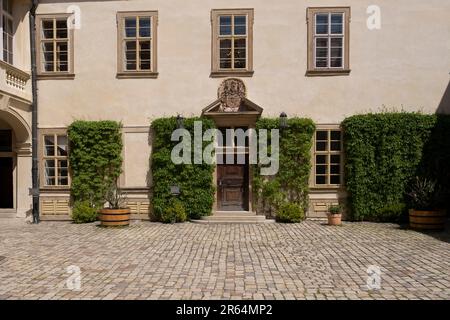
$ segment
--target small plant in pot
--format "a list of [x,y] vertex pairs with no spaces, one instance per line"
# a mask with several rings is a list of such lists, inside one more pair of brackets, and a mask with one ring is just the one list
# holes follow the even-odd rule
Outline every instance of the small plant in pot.
[[128,226],[130,219],[130,209],[126,207],[126,199],[124,195],[118,186],[117,180],[111,184],[106,193],[105,199],[109,206],[100,210],[99,213],[100,213],[99,218],[101,222],[101,226],[110,227],[115,227]]
[[332,226],[337,226],[341,225],[342,221],[342,206],[340,205],[332,205],[328,207],[328,211],[327,215],[328,219],[328,224]]
[[442,190],[435,181],[420,177],[416,177],[411,186],[408,195],[410,199],[409,219],[410,227],[414,229],[427,230],[437,230],[445,228],[446,216],[445,210],[441,209],[443,206],[443,194]]

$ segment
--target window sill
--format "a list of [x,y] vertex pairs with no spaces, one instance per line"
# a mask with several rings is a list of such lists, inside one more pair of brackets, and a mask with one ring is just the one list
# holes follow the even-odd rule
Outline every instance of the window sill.
[[156,79],[158,76],[158,72],[118,72],[116,76],[119,79],[124,79],[143,78],[147,78]]
[[306,75],[307,76],[346,76],[350,74],[351,70],[349,69],[342,69],[338,70],[332,69],[322,69],[324,70],[319,69],[316,69],[312,70],[307,70]]
[[70,191],[71,187],[68,185],[66,186],[41,186],[39,190],[41,191],[39,192],[66,192]]
[[51,73],[45,74],[47,73],[42,73],[37,75],[37,80],[55,80],[59,79],[66,80],[72,80],[75,78],[75,74],[71,73]]
[[342,185],[310,185],[309,188],[311,192],[317,191],[317,192],[330,190],[337,191],[344,191],[345,189],[346,188]]
[[211,72],[210,77],[214,78],[227,77],[234,77],[232,76],[239,77],[252,77],[254,73],[254,71],[248,70],[217,70]]

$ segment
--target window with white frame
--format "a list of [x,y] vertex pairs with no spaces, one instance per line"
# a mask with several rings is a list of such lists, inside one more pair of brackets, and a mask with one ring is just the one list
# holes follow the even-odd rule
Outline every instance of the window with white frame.
[[156,49],[157,43],[156,39],[157,35],[157,27],[158,11],[146,11],[144,12],[120,12],[117,14],[118,24],[118,43],[119,49],[118,74],[122,77],[156,77],[157,73],[157,56]]
[[0,27],[2,28],[0,32],[1,40],[3,45],[2,56],[1,55],[2,60],[10,64],[13,64],[13,33],[14,27],[12,7],[13,1],[11,0],[2,0],[0,6]]
[[70,51],[69,42],[70,40],[69,31],[67,27],[67,17],[50,17],[48,18],[43,18],[40,22],[40,27],[41,35],[40,33],[41,64],[40,68],[41,72],[69,72],[69,61]]
[[253,49],[253,9],[213,9],[211,13],[213,31],[212,32],[213,41],[212,62],[212,73],[216,75],[222,74],[225,75],[233,74],[250,76],[253,72],[253,60],[252,55]]
[[331,73],[349,73],[349,32],[350,8],[346,7],[341,8],[337,7],[329,8],[319,8],[308,8],[308,70],[310,74]]
[[42,136],[44,145],[43,151],[44,179],[45,186],[68,186],[69,182],[68,167],[68,139],[67,135],[61,134],[46,134]]
[[315,32],[314,36],[315,56],[315,68],[343,68],[344,26],[343,21],[344,17],[344,13],[315,13]]

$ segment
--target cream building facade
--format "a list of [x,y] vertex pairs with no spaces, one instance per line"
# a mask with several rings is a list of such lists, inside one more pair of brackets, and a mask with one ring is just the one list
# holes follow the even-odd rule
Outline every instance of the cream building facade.
[[0,41],[2,48],[0,55],[0,192],[0,217],[7,217],[16,216],[24,217],[31,214],[31,207],[32,203],[29,189],[32,185],[31,168],[32,164],[31,141],[31,106],[32,100],[31,79],[29,16],[31,1],[23,0],[1,1],[0,8]]
[[[185,0],[72,1],[40,0],[36,12],[38,134],[40,209],[42,219],[66,218],[69,214],[70,177],[68,173],[66,128],[75,120],[117,120],[123,123],[124,161],[121,185],[129,194],[129,204],[134,214],[148,215],[151,177],[149,160],[152,142],[150,128],[151,119],[180,114],[186,117],[205,113],[213,118],[219,127],[251,127],[258,116],[278,117],[283,111],[289,116],[311,117],[317,125],[313,154],[309,216],[323,216],[326,205],[346,196],[343,180],[340,121],[354,114],[379,110],[383,107],[430,113],[449,112],[450,30],[450,2],[446,0],[287,0],[283,1],[255,0]],[[22,216],[30,212],[31,164],[31,113],[30,56],[28,18],[31,1],[13,0],[11,14],[14,22],[12,51],[14,58],[11,64],[4,56],[1,65],[0,93],[2,97],[0,109],[0,129],[6,142],[10,131],[12,148],[0,152],[2,166],[2,198],[8,197],[0,211]],[[214,105],[219,87],[233,78],[244,85],[248,110],[223,117],[215,112]],[[246,192],[251,193],[248,178],[244,177]],[[242,210],[252,210],[251,204],[243,203]],[[217,169],[215,178],[219,188],[221,178]],[[216,201],[215,210],[227,204]],[[3,176],[12,177],[7,187]],[[240,201],[249,202],[250,195]]]

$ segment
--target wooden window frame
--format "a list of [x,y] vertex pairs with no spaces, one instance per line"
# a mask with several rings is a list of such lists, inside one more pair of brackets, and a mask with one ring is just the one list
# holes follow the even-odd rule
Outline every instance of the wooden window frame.
[[[68,136],[67,129],[41,129],[39,136],[40,137],[39,142],[40,146],[39,151],[40,173],[40,189],[47,189],[66,190],[70,189],[71,182],[70,171],[69,154],[70,150],[70,143],[68,139],[67,151],[68,156],[45,156],[44,150],[45,146],[45,136],[53,136],[57,138],[57,136]],[[47,185],[45,175],[45,160],[55,159],[55,170],[58,168],[56,160],[67,160],[68,174],[68,185],[58,185],[58,180],[57,182],[58,174],[56,170],[55,173],[55,185]],[[57,140],[56,138],[55,143],[57,146]],[[55,155],[56,153],[56,147],[55,149]]]
[[[14,61],[14,21],[13,12],[12,5],[13,7],[13,2],[10,3],[11,7],[11,12],[8,12],[3,6],[3,0],[0,3],[0,42],[1,46],[0,59],[8,64],[13,65]],[[9,48],[9,40],[7,43],[7,52],[9,53],[6,58],[4,55],[4,42],[5,32],[8,36],[8,33],[4,31],[3,24],[5,19],[12,22],[12,29],[10,35],[12,39],[11,44],[11,48]]]
[[[350,68],[350,31],[351,11],[351,7],[311,7],[307,8],[308,48],[307,54],[308,58],[306,76],[332,76],[349,75],[351,71]],[[315,63],[315,32],[316,22],[315,15],[319,13],[326,13],[330,14],[335,13],[341,13],[344,15],[343,22],[343,66],[339,68],[316,68]]]
[[[244,9],[212,9],[211,12],[212,42],[211,77],[228,77],[232,76],[243,77],[250,77],[254,74],[253,67],[253,35],[254,13],[254,9],[250,8]],[[219,17],[225,15],[229,15],[233,16],[238,15],[247,15],[247,33],[246,35],[247,43],[246,54],[247,52],[246,63],[246,69],[220,69],[219,52]]]
[[[61,20],[65,19],[67,21],[71,17],[72,13],[62,13],[58,14],[40,14],[36,15],[36,46],[37,74],[37,79],[41,80],[48,79],[72,79],[75,77],[74,72],[74,29],[69,27],[67,31],[68,39],[67,37],[68,47],[68,71],[51,71],[51,72],[43,70],[42,63],[42,41],[44,41],[41,36],[42,30],[42,21],[52,19],[57,20]],[[52,41],[56,41],[55,35]]]
[[[312,149],[311,148],[312,160],[312,170],[310,176],[310,182],[309,184],[311,189],[344,189],[344,168],[343,131],[340,125],[330,124],[328,125],[317,125],[314,133]],[[340,155],[340,170],[339,174],[340,178],[340,184],[316,184],[316,155],[327,155],[328,157],[332,155]],[[316,131],[328,131],[327,147],[327,151],[316,151]],[[340,151],[331,151],[330,145],[331,143],[331,131],[341,131],[340,147]],[[330,162],[328,159],[327,164],[328,172],[326,173],[329,183],[330,181]]]
[[[122,11],[117,13],[117,56],[118,58],[117,63],[118,69],[117,74],[117,78],[121,79],[132,78],[158,78],[157,63],[157,41],[158,11]],[[123,32],[124,28],[124,21],[126,17],[151,17],[151,53],[150,70],[126,70],[125,63],[123,45],[124,40],[125,40]],[[138,34],[136,38],[139,39]]]

